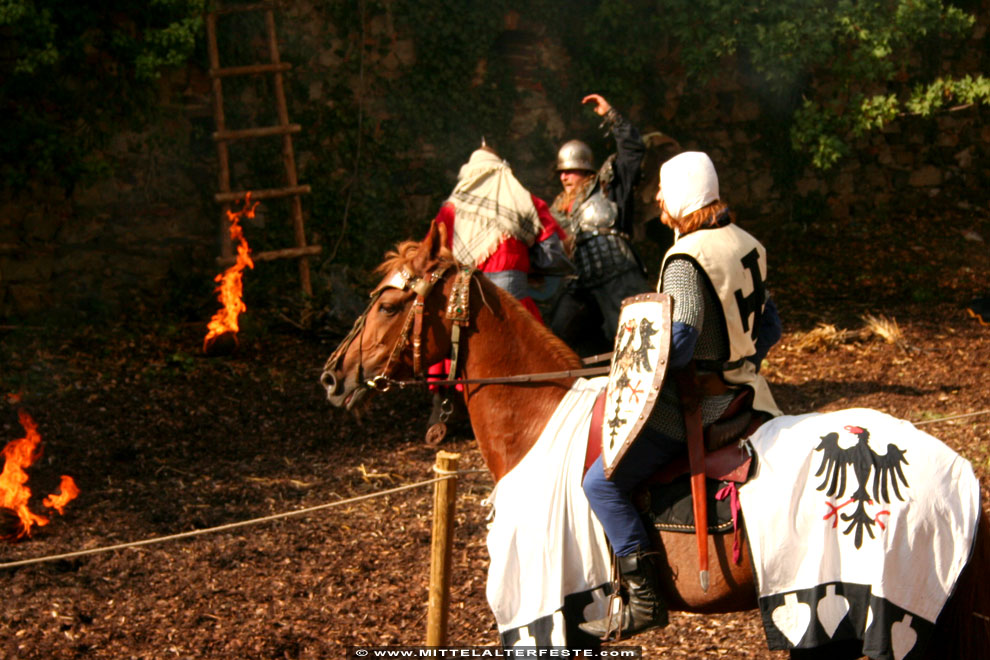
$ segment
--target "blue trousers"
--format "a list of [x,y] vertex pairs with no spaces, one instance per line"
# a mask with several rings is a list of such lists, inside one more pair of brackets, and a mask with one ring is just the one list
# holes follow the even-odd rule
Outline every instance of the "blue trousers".
[[590,467],[583,480],[583,488],[593,511],[601,523],[616,556],[622,557],[632,555],[639,546],[645,549],[651,547],[652,542],[641,517],[630,499],[631,491],[677,455],[685,450],[685,444],[644,428],[641,435],[626,452],[610,480],[605,478],[601,455]]

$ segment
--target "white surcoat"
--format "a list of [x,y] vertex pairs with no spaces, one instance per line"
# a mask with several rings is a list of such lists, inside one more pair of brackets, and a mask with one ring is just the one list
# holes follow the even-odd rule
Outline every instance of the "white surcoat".
[[756,341],[760,320],[766,301],[765,283],[767,274],[767,258],[765,248],[750,234],[733,223],[721,227],[696,231],[679,238],[664,256],[664,266],[673,257],[686,258],[693,262],[709,281],[722,309],[730,354],[722,372],[723,377],[728,383],[747,386],[754,390],[754,408],[776,416],[782,414],[775,403],[767,383],[748,358],[756,354]]

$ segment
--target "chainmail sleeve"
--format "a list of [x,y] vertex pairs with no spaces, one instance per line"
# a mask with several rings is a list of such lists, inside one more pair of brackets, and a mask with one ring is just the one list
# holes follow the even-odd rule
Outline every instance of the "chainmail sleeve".
[[670,294],[674,301],[672,321],[684,323],[693,327],[700,333],[695,347],[694,359],[705,361],[722,361],[728,358],[729,349],[724,329],[723,315],[720,304],[714,295],[705,277],[693,263],[686,259],[673,258],[668,262],[662,275],[663,288],[661,292]]
[[[725,360],[728,354],[728,346],[723,327],[721,307],[705,277],[691,261],[681,258],[673,258],[666,263],[662,275],[662,292],[671,295],[673,300],[672,321],[687,324],[698,330],[699,334],[694,353],[695,360]],[[652,412],[645,425],[644,432],[661,435],[677,441],[685,441],[685,433],[678,392],[672,378],[667,378]],[[701,403],[703,424],[709,424],[721,415],[733,398],[732,393],[704,398]]]
[[700,332],[704,326],[705,303],[703,294],[704,284],[701,274],[688,260],[675,258],[668,262],[662,274],[662,292],[670,295],[674,301],[672,322],[679,322],[692,326]]

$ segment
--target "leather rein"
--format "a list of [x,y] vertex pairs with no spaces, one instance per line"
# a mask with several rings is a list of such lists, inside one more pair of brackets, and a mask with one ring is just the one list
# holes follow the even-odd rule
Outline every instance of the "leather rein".
[[[401,389],[410,386],[451,386],[461,384],[522,384],[560,380],[565,378],[601,375],[609,372],[609,365],[551,372],[484,378],[456,378],[460,346],[460,330],[469,324],[469,290],[471,282],[477,272],[473,267],[457,266],[455,282],[448,296],[445,315],[452,323],[450,336],[451,346],[451,365],[447,380],[428,380],[422,368],[422,320],[426,299],[437,283],[441,282],[456,265],[447,261],[434,270],[421,276],[416,275],[403,266],[371,293],[371,302],[354,324],[351,330],[327,361],[324,370],[335,367],[353,341],[362,337],[367,316],[385,289],[391,288],[416,292],[416,298],[405,318],[398,338],[393,346],[382,372],[366,381],[359,371],[359,377],[367,388],[386,393],[394,386]],[[397,380],[390,377],[401,353],[411,344],[413,354],[413,370],[416,378],[411,380]],[[612,354],[603,354],[584,359],[586,364],[609,359]]]

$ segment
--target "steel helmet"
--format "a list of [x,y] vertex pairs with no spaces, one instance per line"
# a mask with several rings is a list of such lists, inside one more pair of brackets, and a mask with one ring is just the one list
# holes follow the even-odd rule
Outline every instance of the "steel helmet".
[[567,142],[558,150],[556,171],[573,170],[582,170],[590,172],[596,172],[593,162],[593,156],[591,148],[585,143],[579,140],[575,139]]

